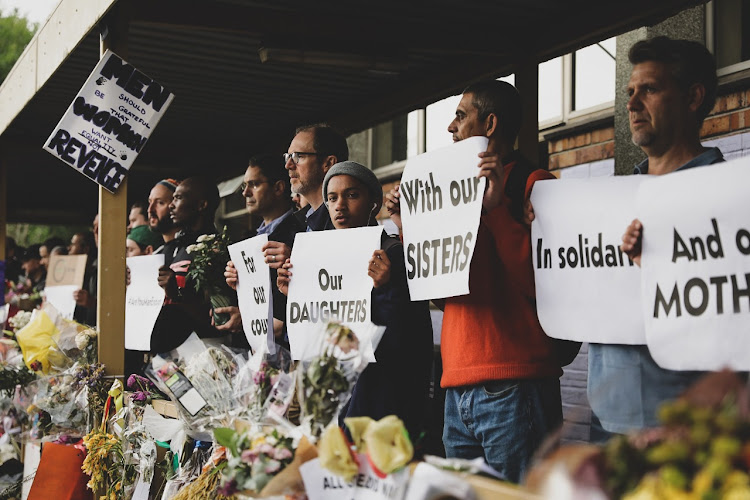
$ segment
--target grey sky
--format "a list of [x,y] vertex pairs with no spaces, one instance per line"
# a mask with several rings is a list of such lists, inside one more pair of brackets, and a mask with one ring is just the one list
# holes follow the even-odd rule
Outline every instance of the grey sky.
[[18,8],[19,13],[28,19],[32,22],[41,24],[46,20],[60,0],[0,0],[0,9],[5,13],[12,11],[14,8]]

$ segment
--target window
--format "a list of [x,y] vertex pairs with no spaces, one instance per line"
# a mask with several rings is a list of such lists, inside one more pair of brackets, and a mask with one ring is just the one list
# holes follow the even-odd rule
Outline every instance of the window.
[[707,44],[714,54],[716,59],[719,76],[750,68],[750,22],[750,0],[714,0],[707,5]]
[[616,54],[616,39],[613,37],[566,55],[539,64],[539,99],[538,118],[540,130],[565,123],[574,118],[593,112],[613,107],[615,98]]

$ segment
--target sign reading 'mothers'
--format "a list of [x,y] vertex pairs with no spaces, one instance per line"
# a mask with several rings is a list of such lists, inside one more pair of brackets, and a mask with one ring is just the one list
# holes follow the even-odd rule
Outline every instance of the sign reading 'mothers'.
[[108,50],[93,71],[44,145],[46,150],[111,192],[115,192],[124,179],[131,166],[174,97],[171,92]]

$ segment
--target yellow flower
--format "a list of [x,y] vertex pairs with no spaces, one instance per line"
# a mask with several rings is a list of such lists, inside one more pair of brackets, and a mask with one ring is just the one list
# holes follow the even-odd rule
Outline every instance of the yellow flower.
[[265,435],[261,434],[252,439],[250,448],[253,449],[265,443],[266,442]]

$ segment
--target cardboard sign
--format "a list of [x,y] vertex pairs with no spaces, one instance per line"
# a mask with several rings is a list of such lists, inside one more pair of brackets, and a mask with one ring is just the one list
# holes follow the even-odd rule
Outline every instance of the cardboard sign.
[[62,316],[68,319],[72,319],[76,305],[73,295],[76,290],[82,289],[87,265],[87,255],[52,255],[49,261],[45,289],[46,300],[54,306]]
[[262,248],[268,241],[268,236],[264,234],[228,246],[229,253],[238,275],[237,292],[239,306],[244,331],[249,344],[253,352],[257,352],[265,343],[270,353],[275,352],[275,346],[273,328],[273,301],[270,268],[265,260]]
[[359,470],[355,477],[349,482],[320,466],[320,460],[316,458],[300,466],[300,471],[308,498],[312,500],[333,500],[337,499],[346,500],[401,500],[406,493],[409,477],[409,469],[405,468],[381,478],[374,473],[365,454],[359,454]]
[[417,156],[407,161],[400,185],[400,200],[405,260],[409,289],[412,300],[424,300],[469,294],[469,272],[479,226],[486,179],[477,177],[480,152],[486,151],[488,142],[486,138],[472,137],[450,146]]
[[637,199],[637,214],[643,224],[642,271],[642,304],[648,346],[655,361],[664,368],[679,370],[716,370],[726,367],[740,371],[750,370],[750,337],[747,332],[750,321],[750,220],[746,217],[750,210],[750,199],[746,193],[750,180],[750,158],[743,158],[728,163],[690,169],[654,178],[641,186]]
[[86,269],[87,259],[87,255],[54,255],[49,258],[48,271],[46,281],[46,288],[57,286],[72,285],[81,288],[83,284]]
[[112,193],[116,191],[174,97],[171,92],[108,50],[99,62],[44,145],[43,148]]
[[642,316],[635,311],[641,310],[640,291],[640,269],[619,249],[624,231],[635,217],[635,198],[638,187],[648,176],[629,176],[586,179],[546,180],[535,183],[531,196],[535,217],[531,230],[532,261],[534,269],[538,316],[544,331],[551,337],[575,341],[618,344],[646,344],[645,329]]
[[368,274],[368,263],[375,250],[380,249],[382,230],[380,226],[301,233],[297,234],[291,256],[292,272],[288,293],[286,324],[293,359],[302,359],[303,354],[308,353],[307,344],[314,341],[312,333],[321,330],[324,325],[334,320],[350,325],[355,332],[362,330],[361,325],[371,325],[371,295],[373,280]]
[[127,265],[130,270],[130,283],[127,288],[126,293],[125,326],[125,348],[138,351],[149,351],[152,331],[164,302],[165,292],[158,284],[158,270],[165,262],[163,254],[130,257],[126,259]]

